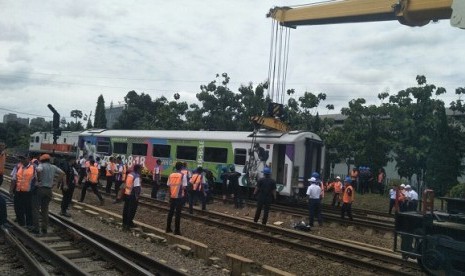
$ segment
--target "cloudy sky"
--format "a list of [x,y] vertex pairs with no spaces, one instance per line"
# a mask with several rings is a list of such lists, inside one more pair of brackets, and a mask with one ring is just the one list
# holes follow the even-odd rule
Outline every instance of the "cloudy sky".
[[[226,72],[231,78],[230,89],[236,92],[239,86],[251,82],[256,85],[266,80],[268,73],[271,33],[271,19],[264,17],[271,7],[316,2],[312,0],[302,1],[263,0],[205,1],[174,0],[170,1],[48,0],[36,1],[14,0],[1,0],[0,5],[0,121],[6,113],[16,113],[21,117],[42,117],[52,119],[46,104],[52,104],[62,116],[69,119],[70,110],[79,109],[85,114],[94,112],[98,95],[103,94],[106,105],[121,103],[129,90],[148,94],[154,99],[163,95],[170,99],[177,92],[189,103],[195,102],[199,87],[215,79],[216,74]],[[334,104],[337,112],[351,99],[362,97],[372,104],[379,104],[377,93],[388,91],[392,94],[416,85],[415,78],[419,74],[427,76],[427,82],[447,88],[446,104],[457,98],[454,93],[456,87],[465,87],[465,30],[450,27],[449,19],[419,28],[408,27],[395,22],[382,22],[299,27],[291,31],[287,79],[287,88],[295,88],[298,96],[306,91],[327,94],[326,104]],[[319,114],[327,114],[324,109]]]

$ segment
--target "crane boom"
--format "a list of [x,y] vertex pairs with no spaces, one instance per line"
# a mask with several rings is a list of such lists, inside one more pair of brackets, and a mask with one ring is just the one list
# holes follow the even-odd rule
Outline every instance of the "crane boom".
[[292,8],[288,7],[276,7],[271,9],[267,16],[277,20],[281,25],[294,28],[301,25],[313,25],[364,22],[389,21],[396,20],[405,25],[412,26],[423,26],[427,24],[431,21],[435,21],[443,19],[450,19],[453,27],[465,28],[465,0],[343,0],[336,1],[324,2],[306,6]]

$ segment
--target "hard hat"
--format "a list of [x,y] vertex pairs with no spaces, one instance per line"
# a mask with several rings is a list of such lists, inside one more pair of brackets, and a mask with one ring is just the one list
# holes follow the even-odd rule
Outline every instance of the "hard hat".
[[267,167],[266,166],[263,170],[263,174],[269,174],[267,175],[271,174],[271,168]]
[[222,172],[227,172],[227,167],[223,167],[221,168]]
[[308,180],[312,183],[316,183],[317,181],[318,180],[314,177],[312,177]]
[[352,179],[348,176],[346,177],[345,178],[344,182],[351,183],[352,181]]
[[337,177],[335,178],[340,180],[341,179],[340,176],[335,176]]
[[50,155],[48,154],[42,154],[39,159],[40,161],[49,160],[51,159]]
[[230,166],[230,171],[234,171],[235,170],[235,166],[233,165]]
[[317,179],[320,177],[319,173],[315,172],[314,171],[311,175],[311,177],[313,177]]
[[410,185],[406,185],[405,188],[407,189],[411,189],[411,186]]
[[405,188],[407,186],[405,184],[401,184],[400,187]]

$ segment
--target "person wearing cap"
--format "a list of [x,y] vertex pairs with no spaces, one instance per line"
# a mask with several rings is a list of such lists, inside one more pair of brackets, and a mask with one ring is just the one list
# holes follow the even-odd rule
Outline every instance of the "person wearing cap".
[[189,181],[189,184],[190,182],[192,188],[188,191],[189,195],[188,197],[189,199],[189,213],[193,215],[193,209],[194,201],[195,201],[199,198],[200,198],[202,206],[202,210],[205,211],[206,209],[206,196],[204,186],[203,168],[202,167],[198,167],[194,172]]
[[343,194],[342,201],[343,199],[343,204],[341,210],[341,218],[344,219],[345,217],[346,212],[350,220],[353,220],[351,208],[353,203],[355,194],[354,190],[352,186],[352,181],[351,177],[346,177],[344,181],[344,184],[345,188]]
[[405,190],[406,188],[406,192],[408,195],[407,210],[410,211],[415,211],[417,210],[418,202],[418,193],[414,190],[412,189],[410,185],[406,185]]
[[331,206],[335,207],[337,201],[337,205],[339,208],[342,196],[343,186],[343,185],[339,176],[336,176],[336,178],[332,185],[334,192]]
[[309,223],[310,227],[314,227],[314,218],[315,214],[316,214],[319,225],[322,226],[321,209],[321,188],[319,184],[317,179],[315,177],[311,177],[309,180],[310,184],[307,190],[306,194],[308,195],[309,201]]
[[19,162],[14,168],[12,172],[12,176],[10,188],[10,194],[14,195],[13,199],[14,201],[14,209],[17,221],[20,226],[33,227],[33,208],[32,204],[33,196],[33,191],[36,187],[37,175],[37,170],[35,166],[30,162],[30,158],[23,156],[18,156]]
[[66,182],[66,176],[65,172],[56,166],[50,163],[51,158],[49,154],[42,154],[39,159],[40,163],[37,168],[38,178],[40,181],[37,186],[35,204],[33,204],[33,233],[39,233],[39,212],[41,216],[41,220],[40,229],[43,235],[47,233],[48,226],[49,204],[52,198],[52,189],[54,185],[55,177],[62,178],[62,182]]
[[263,213],[262,224],[265,225],[267,224],[270,205],[276,198],[276,182],[271,176],[272,171],[269,167],[265,167],[263,170],[264,177],[259,179],[256,186],[253,194],[257,199],[257,207],[254,218],[254,222],[258,222],[261,213],[263,207]]

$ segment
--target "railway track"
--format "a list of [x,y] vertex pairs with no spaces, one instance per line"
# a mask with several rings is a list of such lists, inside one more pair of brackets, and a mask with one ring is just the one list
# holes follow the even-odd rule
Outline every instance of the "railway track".
[[[57,215],[52,213],[49,215],[50,223],[48,233],[40,236],[32,235],[24,228],[9,220],[11,227],[5,230],[5,236],[11,237],[12,241],[18,241],[18,248],[23,248],[25,252],[21,256],[28,272],[34,275],[62,274],[69,275],[187,275],[182,272],[125,247]],[[12,208],[8,208],[9,213],[13,216]],[[2,193],[7,192],[2,189]]]
[[[317,236],[299,231],[273,226],[263,226],[249,220],[210,211],[203,211],[196,209],[194,215],[186,213],[183,216],[200,222],[230,231],[236,232],[262,239],[273,243],[327,257],[337,262],[345,263],[354,266],[363,268],[376,273],[398,275],[419,275],[421,272],[416,263],[402,260],[401,256],[394,253],[359,245],[350,244],[340,241]],[[165,212],[169,210],[166,202],[155,200],[144,196],[140,199],[139,204],[148,208],[155,209]]]

